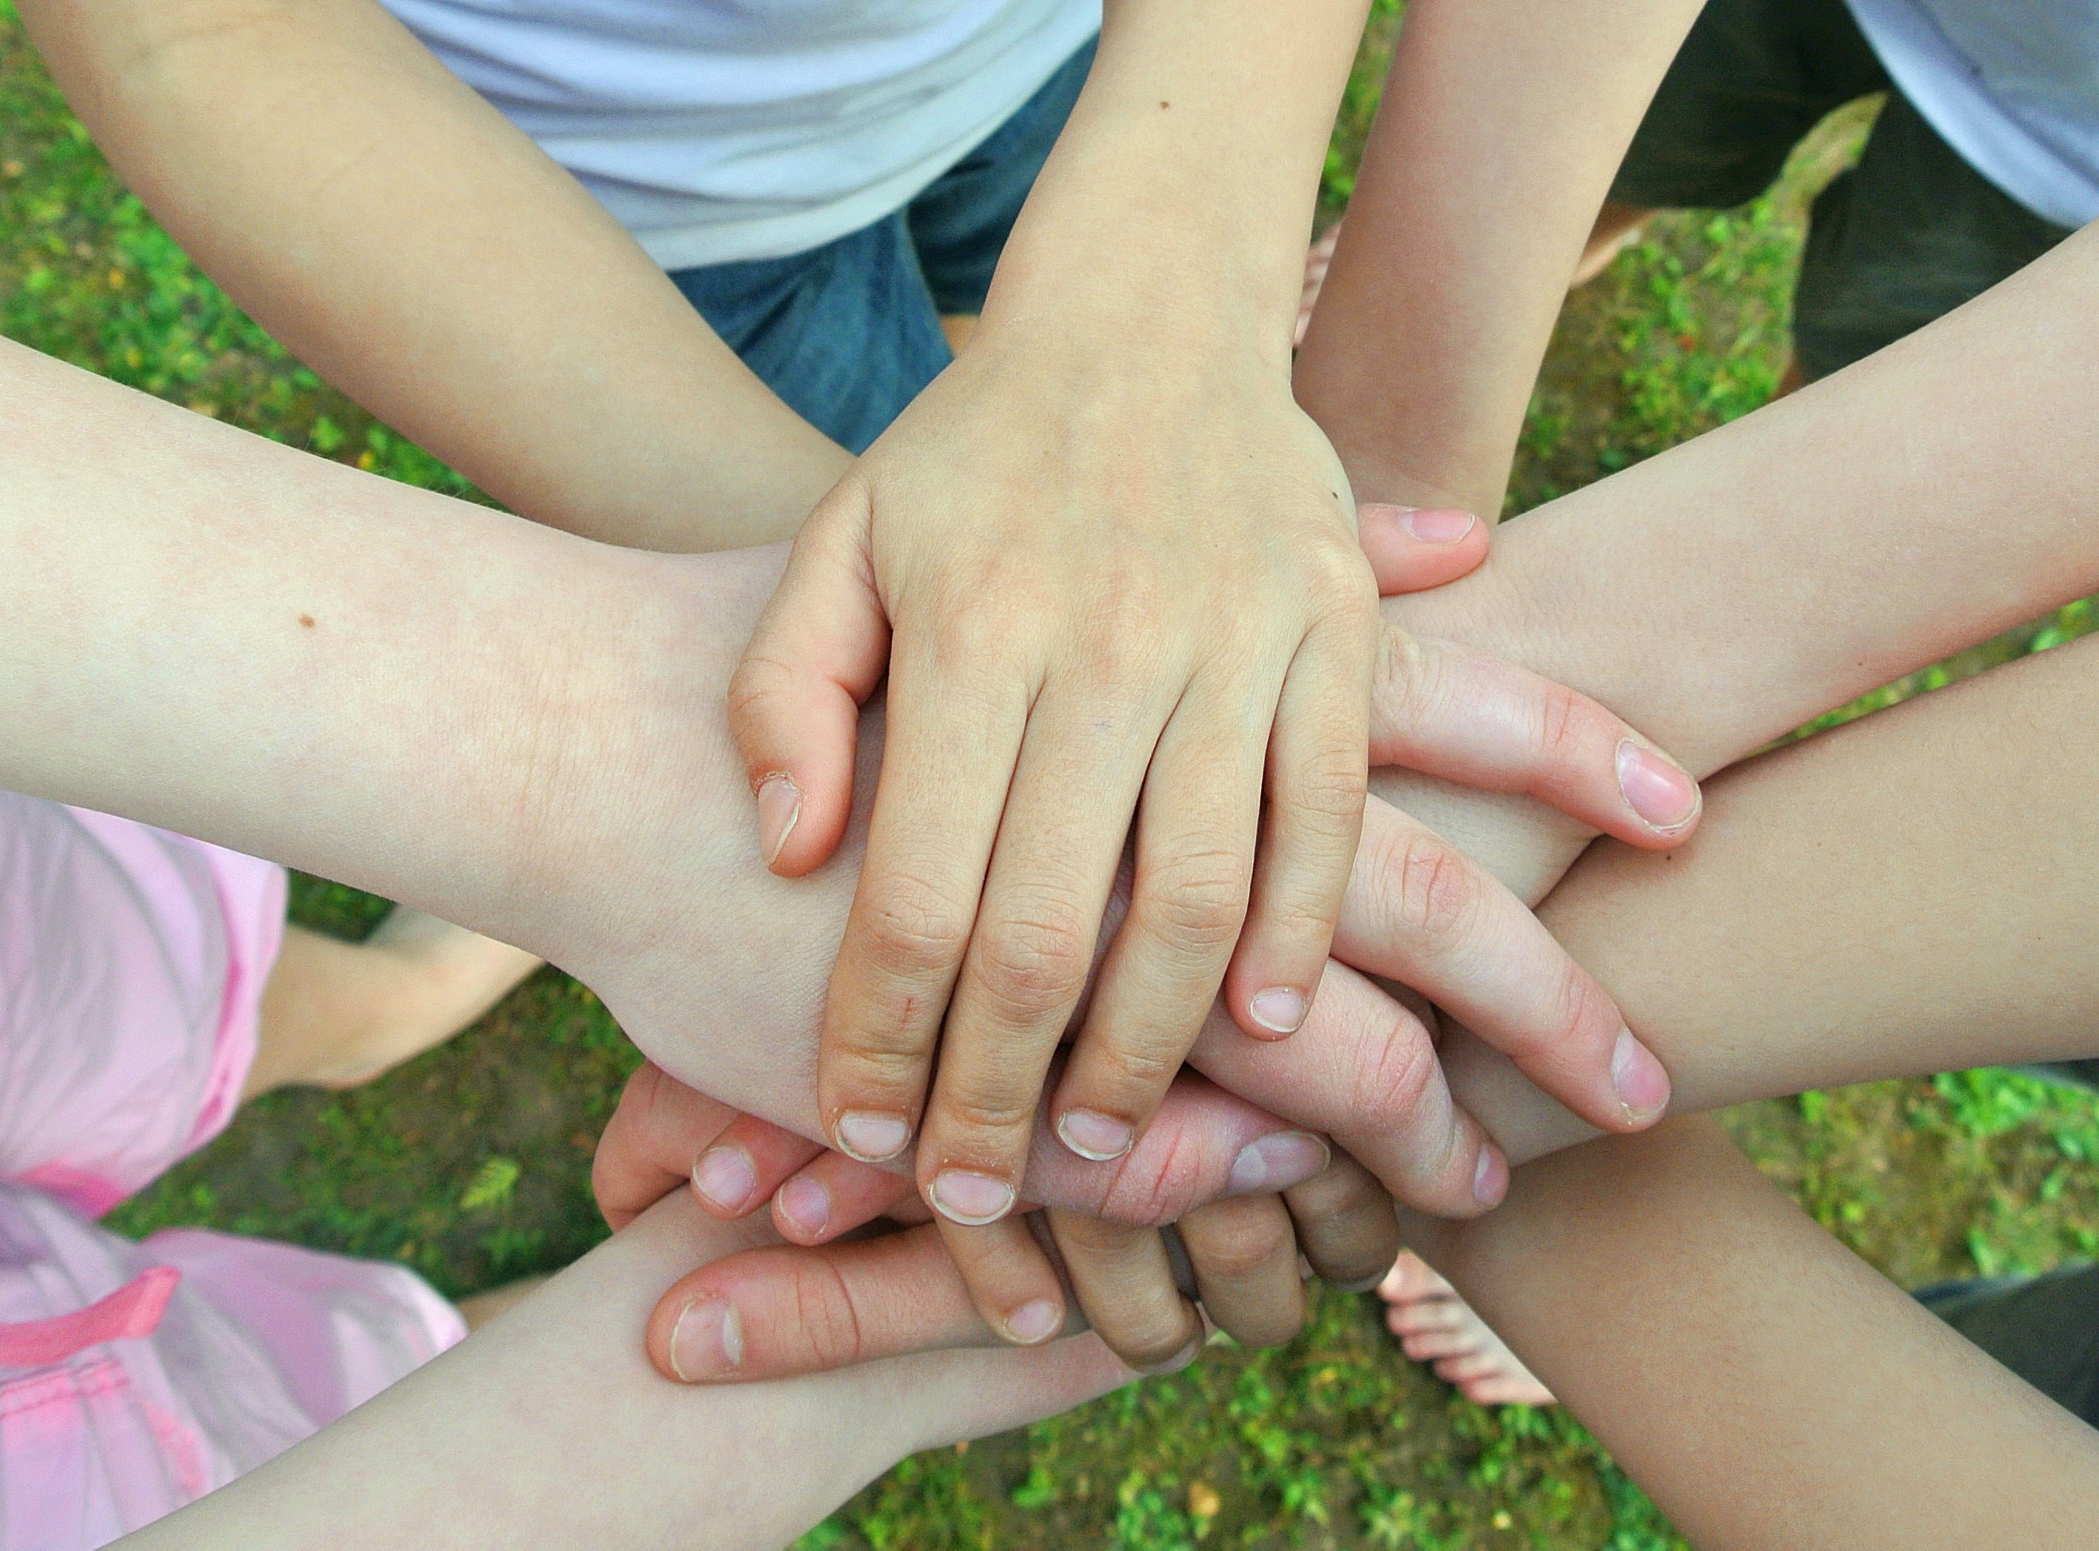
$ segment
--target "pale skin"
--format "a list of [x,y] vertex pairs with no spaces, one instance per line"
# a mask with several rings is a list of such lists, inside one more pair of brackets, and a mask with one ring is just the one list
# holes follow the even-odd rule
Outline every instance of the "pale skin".
[[[852,881],[849,867],[792,885],[770,877],[731,837],[740,781],[714,696],[780,562],[764,553],[695,560],[608,549],[282,450],[7,345],[0,350],[11,406],[5,507],[11,632],[0,671],[10,741],[0,782],[177,827],[435,908],[585,975],[646,1049],[752,1111],[818,1135],[812,1078],[821,978],[808,949],[840,929]],[[1543,792],[1637,840],[1656,841],[1617,787],[1623,750],[1648,744],[1601,709],[1451,646],[1423,652],[1444,686],[1475,684],[1442,709],[1420,708],[1390,734],[1396,753],[1490,703],[1492,736],[1455,739],[1468,777]],[[1407,970],[1448,1000],[1474,996],[1531,1067],[1604,1125],[1635,1126],[1658,1110],[1666,1089],[1624,1098],[1610,1068],[1623,1020],[1504,893],[1492,917],[1528,970],[1507,981],[1432,942]],[[1324,1154],[1233,1184],[1244,1151],[1292,1125],[1204,1084],[1182,1084],[1176,1114],[1122,1161],[1086,1162],[1044,1137],[1030,1193],[1047,1205],[1154,1225],[1231,1189],[1284,1190],[1317,1173]],[[1475,1211],[1499,1193],[1506,1171],[1470,1121],[1450,1108],[1437,1080],[1421,1128],[1389,1146],[1381,1163],[1412,1196],[1440,1210]],[[1444,850],[1399,813],[1377,808],[1376,829],[1412,856]],[[1532,736],[1548,709],[1574,707],[1582,741],[1548,750]],[[1361,957],[1389,971],[1416,957],[1400,933]],[[1039,1283],[1022,1279],[998,1314],[1025,1307]],[[416,790],[407,809],[386,794]]]
[[1651,98],[1699,11],[1699,0],[1431,0],[1409,5],[1395,48],[1391,73],[1358,173],[1355,191],[1295,368],[1298,397],[1333,440],[1360,500],[1463,506],[1492,518],[1500,513],[1511,461],[1539,364],[1602,202]]
[[[963,987],[934,1149],[917,1149],[920,1175],[976,1197],[962,1217],[997,1218],[1010,1200],[1050,1049],[1073,1009],[1127,820],[1146,781],[1134,912],[1053,1102],[1060,1137],[1081,1156],[1117,1157],[1146,1121],[1234,952],[1241,1024],[1272,1034],[1295,1026],[1326,941],[1360,813],[1363,683],[1375,619],[1338,464],[1289,398],[1287,353],[1297,257],[1327,127],[1362,18],[1361,0],[1327,0],[1314,12],[1237,0],[1227,14],[1183,0],[1127,0],[1111,7],[1093,79],[1021,225],[970,360],[824,506],[865,518],[867,593],[858,614],[798,576],[736,686],[737,725],[768,858],[797,874],[832,850],[851,795],[851,711],[888,666],[888,626],[902,630],[900,765],[874,823],[877,864],[835,986],[826,1133],[864,1156],[896,1154],[915,1125],[949,984]],[[239,0],[89,7],[49,0],[27,16],[40,48],[120,170],[237,300],[360,400],[532,516],[618,543],[699,550],[788,532],[844,461],[740,368],[638,249],[578,187],[377,8],[358,0],[294,7]],[[1625,784],[1654,842],[1670,843],[1696,819],[1692,787],[1659,757]],[[1461,514],[1385,513],[1414,542],[1472,552]],[[845,671],[828,710],[766,688],[767,660],[802,677]],[[1050,1271],[1023,1236],[985,1235],[975,1254],[1041,1283]],[[868,953],[874,921],[908,928],[901,963]],[[959,640],[962,666],[921,672],[920,641]],[[809,659],[839,620],[860,620],[843,658]],[[1263,875],[1252,875],[1264,766],[1271,799]],[[901,870],[931,835],[948,877]],[[1046,480],[1033,452],[1052,426],[1060,470]],[[971,754],[944,718],[1008,746]],[[876,1141],[843,1136],[846,1114],[873,1116]],[[1270,598],[1252,631],[1240,625],[1247,596]],[[908,1008],[888,1027],[859,1009]],[[993,829],[1010,837],[987,875]]]
[[[1375,603],[1340,465],[1289,396],[1288,350],[1297,265],[1325,135],[1364,16],[1362,0],[1290,8],[1263,1],[1123,0],[1109,6],[1094,76],[1016,234],[967,360],[831,497],[737,684],[738,731],[769,861],[798,876],[835,848],[852,800],[852,710],[883,675],[896,629],[897,769],[876,808],[870,890],[847,934],[823,1079],[831,1139],[864,1157],[900,1156],[920,1123],[942,1011],[959,990],[921,1181],[954,1220],[987,1223],[1009,1209],[1050,1051],[1076,1004],[1129,817],[1140,815],[1138,903],[1053,1108],[1063,1140],[1085,1157],[1118,1157],[1148,1118],[1240,946],[1228,999],[1248,1029],[1285,1034],[1302,1020],[1355,846]],[[47,3],[27,10],[32,35],[118,167],[232,295],[330,378],[524,512],[615,541],[690,549],[780,536],[840,474],[843,463],[747,374],[589,197],[372,4],[195,0],[173,7]],[[1216,631],[1227,600],[1243,622],[1247,597],[1265,599],[1253,628]],[[631,415],[601,413],[614,372]],[[704,519],[690,514],[693,490],[721,492]],[[1152,858],[1206,857],[1196,876]]]
[[1034,1350],[942,1353],[781,1384],[712,1391],[663,1384],[642,1356],[640,1334],[651,1298],[675,1269],[763,1241],[762,1229],[710,1221],[686,1198],[670,1198],[473,1337],[289,1453],[119,1543],[139,1551],[259,1544],[288,1548],[604,1547],[608,1551],[777,1551],[891,1464],[913,1452],[1020,1426],[1111,1390],[1132,1376],[1093,1336],[1078,1336]]
[[[272,449],[11,350],[21,396],[9,483],[24,624],[8,645],[8,724],[42,737],[10,752],[10,782],[164,822],[431,905],[583,971],[657,1057],[756,1112],[809,1131],[810,1047],[747,1037],[756,1029],[809,1029],[820,992],[804,945],[843,917],[844,876],[792,889],[734,869],[735,760],[723,742],[679,741],[691,724],[692,663],[727,665],[739,618],[770,580],[762,557],[683,563],[607,551]],[[1710,768],[1805,716],[2094,584],[2091,469],[2016,457],[2032,433],[2072,447],[2092,438],[2088,322],[2060,303],[2086,281],[2092,240],[2076,238],[2011,283],[1872,362],[1689,447],[1531,518],[1475,577],[1389,607],[1449,637],[1488,639],[1630,705]],[[1323,1056],[1304,1069],[1306,1089],[1256,1095],[1301,1127],[1332,1132],[1392,1190],[1442,1211],[1478,1210],[1496,1190],[1484,1136],[1448,1099],[1418,1023],[1337,968],[1318,1009],[1343,1034],[1401,1057],[1342,1065],[1392,1081],[1335,1085]],[[1467,869],[1413,865],[1430,853],[1407,839],[1375,849],[1402,902],[1371,930],[1444,1002],[1493,990],[1459,961],[1422,974],[1419,882],[1469,883]],[[1504,801],[1471,798],[1484,854],[1530,891],[1555,875],[1584,840]],[[1142,1187],[1117,1203],[1115,1167],[1087,1169],[1050,1147],[1043,1167],[1066,1170],[1064,1203],[1154,1221],[1181,1213]],[[1883,403],[1943,413],[1950,424],[1891,467],[1850,460]],[[1198,1049],[1198,1062],[1245,1084],[1284,1069],[1246,1052],[1286,1049],[1220,1039]],[[223,634],[207,677],[146,643],[194,635],[201,618]],[[381,551],[431,583],[428,595],[364,575],[362,558]],[[1607,601],[1575,591],[1575,550],[1621,580]],[[1389,665],[1412,700],[1433,712],[1438,677],[1409,675],[1404,652]],[[694,984],[708,985],[723,1038],[683,1011]],[[406,786],[430,796],[413,824],[376,794]],[[138,489],[169,492],[175,516],[129,517]],[[357,767],[373,784],[322,793],[315,771]],[[1451,825],[1448,795],[1411,782],[1407,799]],[[1660,543],[1684,563],[1674,581],[1634,562]],[[705,967],[730,951],[774,979]],[[603,642],[610,658],[572,660],[577,639]],[[429,749],[477,751],[433,773]],[[1687,506],[1712,515],[1692,528],[1667,525]],[[1882,558],[1897,544],[1905,562],[1892,586]],[[1229,1172],[1229,1149],[1211,1163],[1210,1190]],[[1813,588],[1791,557],[1814,552]],[[690,888],[712,866],[724,888]],[[97,532],[92,559],[67,551]]]
[[1113,1159],[1132,1145],[1220,989],[1247,1031],[1275,1038],[1299,1027],[1326,950],[1360,819],[1375,596],[1339,463],[1289,395],[1289,326],[1318,164],[1365,9],[1351,0],[1288,8],[1265,0],[1123,0],[1108,5],[1094,71],[1013,232],[969,351],[895,423],[812,516],[732,685],[732,720],[758,802],[762,846],[776,871],[796,876],[830,856],[851,809],[856,711],[886,672],[889,738],[861,886],[834,974],[818,1085],[829,1139],[863,1161],[895,1159],[914,1141],[924,1199],[957,1226],[987,1226],[1009,1213],[1049,1061],[1079,1004],[1131,821],[1137,826],[1134,894],[1049,1107],[1060,1140],[1082,1157]]
[[586,191],[371,0],[177,0],[173,3],[34,0],[19,9],[42,58],[111,163],[196,261],[277,338],[354,399],[519,511],[603,541],[661,550],[705,550],[785,540],[852,459],[777,399],[719,340],[650,258]]
[[[1518,622],[1516,655],[1664,727],[1697,772],[1728,764],[1828,706],[2099,585],[2099,478],[2085,459],[2021,456],[2027,446],[2084,447],[2099,433],[2099,330],[2075,303],[2093,288],[2099,233],[2088,233],[1977,302],[1822,385],[1526,518],[1474,577],[1386,606],[1463,639],[1486,618]],[[1777,989],[1763,995],[1728,982],[1720,967],[1761,929],[1809,953],[1836,929],[1802,899],[1841,901],[1868,930],[1891,919],[1879,899],[1846,891],[1864,877],[1918,908],[1916,943],[1945,946],[1923,923],[1961,919],[1957,896],[1974,878],[1952,864],[1983,845],[1979,776],[1929,815],[1945,851],[1885,850],[1908,859],[1889,873],[1854,867],[1845,839],[1913,821],[1884,807],[1887,791],[1915,789],[1920,764],[1949,773],[1996,755],[2001,740],[1973,730],[2002,718],[2067,715],[2048,694],[2016,701],[2012,691],[2079,660],[2073,653],[1992,677],[1998,710],[1976,713],[1961,757],[1942,755],[1931,732],[1872,765],[1866,758],[1921,718],[1977,703],[1949,695],[1732,774],[1720,789],[1758,794],[1787,772],[1849,755],[1864,775],[1797,785],[1743,821],[1744,833],[1797,834],[1831,860],[1829,875],[1737,898],[1762,860],[1742,851],[1738,873],[1718,864],[1711,818],[1682,859],[1655,863],[1645,887],[1672,879],[1681,896],[1586,929],[1580,912],[1637,892],[1583,893],[1582,878],[1630,866],[1618,853],[1599,855],[1546,906],[1542,919],[1615,992],[1665,1059],[1681,1107],[1704,1107],[1860,1078],[2079,1052],[2089,1022],[2075,1006],[2045,1042],[2028,1006],[1995,1025],[1945,1020],[1973,1006],[1910,958],[1874,949],[1872,974],[1845,967],[1826,988],[1858,999],[1772,1034],[1767,1009],[1824,984],[1770,947]],[[1404,1174],[1376,1162],[1386,1131],[1351,1099],[1378,1021],[1354,1019],[1358,981],[1330,969],[1315,1020],[1287,1046],[1199,1041],[1193,1058],[1227,1087],[1246,1083],[1282,1050],[1327,1074],[1290,1112],[1392,1181]],[[1587,838],[1506,806],[1386,772],[1378,783],[1461,834],[1526,896],[1544,894]],[[1581,1139],[1587,1131],[1462,1033],[1443,1046],[1455,1096],[1517,1160]],[[1462,923],[1470,907],[1463,887],[1421,897],[1413,911]],[[2067,812],[2028,835],[2081,834],[2089,822]],[[1908,862],[1958,883],[1943,897],[1913,881]],[[1996,972],[2011,942],[1963,963],[1980,976]],[[1734,998],[1707,1019],[1700,997],[1719,984]],[[2015,850],[2008,877],[2044,863]],[[1344,959],[1359,946],[1345,925],[1336,944]],[[1528,575],[1522,595],[1501,589],[1516,570]],[[725,1296],[727,1267],[700,1291]]]
[[[1972,1350],[1842,1250],[1710,1134],[1674,1122],[1660,1135],[1568,1151],[1522,1171],[1504,1207],[1470,1226],[1410,1218],[1406,1232],[1515,1338],[1623,1463],[1697,1543],[1732,1547],[1976,1545],[2010,1533],[2023,1545],[2080,1545],[2098,1500],[2099,1446],[2087,1431]],[[2099,644],[2066,648],[1749,766],[1711,786],[1705,834],[1681,861],[1609,849],[1580,866],[1547,909],[1561,929],[1628,944],[1620,994],[1639,977],[1695,1020],[1671,1065],[1753,1088],[1772,1074],[1754,1039],[1715,1037],[1714,1027],[1768,1033],[1775,1004],[1817,1035],[1780,1054],[1797,1079],[1828,1080],[1831,1019],[1919,1030],[1919,1041],[1848,1057],[1857,1073],[1883,1075],[1871,1062],[2065,1054],[2051,1030],[2089,1029],[2099,1001],[2087,902],[2099,873],[2091,783],[2061,780],[2099,754]],[[648,1242],[631,1282],[612,1283],[605,1249],[481,1338],[302,1449],[140,1538],[141,1546],[203,1544],[266,1523],[281,1544],[346,1533],[381,1537],[414,1522],[425,1544],[562,1544],[588,1513],[593,1543],[655,1545],[658,1478],[676,1479],[682,1533],[718,1545],[751,1517],[778,1541],[782,1515],[816,1516],[894,1454],[975,1429],[1010,1425],[1043,1394],[1020,1368],[937,1396],[947,1410],[920,1411],[887,1385],[939,1381],[892,1361],[821,1379],[649,1396],[631,1341],[663,1276],[746,1243],[675,1195],[656,1212],[686,1214]],[[969,1305],[937,1239],[884,1257],[868,1245],[843,1269],[866,1307],[966,1315]],[[587,1466],[600,1447],[734,1460],[751,1430],[770,1438],[785,1405],[805,1468],[599,1474]],[[508,1487],[550,1441],[558,1501]],[[455,1481],[482,1454],[506,1491],[461,1500]],[[677,1411],[661,1395],[750,1396],[750,1407]],[[353,1481],[366,1496],[348,1531],[329,1519]],[[728,1114],[717,1106],[699,1122],[701,1139]],[[610,1503],[590,1483],[622,1480]],[[1039,1403],[1084,1399],[1084,1385]],[[1899,776],[1906,802],[1884,800]]]

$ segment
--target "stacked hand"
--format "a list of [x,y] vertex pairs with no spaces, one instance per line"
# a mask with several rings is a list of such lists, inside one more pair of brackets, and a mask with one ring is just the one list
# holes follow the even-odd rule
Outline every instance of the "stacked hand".
[[[664,1372],[692,1380],[802,1372],[905,1350],[997,1339],[1034,1344],[1087,1321],[1134,1367],[1154,1368],[1192,1357],[1204,1331],[1193,1297],[1218,1327],[1253,1345],[1288,1339],[1304,1317],[1297,1258],[1343,1286],[1376,1277],[1396,1248],[1390,1200],[1457,1217],[1491,1208],[1507,1185],[1507,1163],[1476,1123],[1453,1104],[1436,1058],[1434,1016],[1419,1000],[1397,1001],[1369,977],[1397,980],[1460,1020],[1588,1122],[1617,1131],[1649,1124],[1667,1106],[1667,1076],[1626,1028],[1608,997],[1560,951],[1520,901],[1475,862],[1404,813],[1371,798],[1330,961],[1301,1028],[1290,1040],[1254,1039],[1220,1008],[1211,1011],[1187,1057],[1222,1089],[1182,1069],[1162,1096],[1155,1119],[1118,1158],[1086,1160],[1053,1145],[1034,1147],[1028,1193],[1055,1204],[1003,1225],[1003,1239],[930,1225],[901,1162],[878,1168],[747,1116],[702,1138],[681,1119],[697,1096],[651,1067],[638,1077],[600,1150],[600,1197],[614,1222],[690,1178],[709,1211],[732,1218],[771,1204],[774,1228],[796,1246],[718,1261],[669,1291],[650,1326],[650,1352]],[[1696,823],[1696,786],[1622,723],[1593,703],[1490,658],[1384,630],[1371,693],[1371,756],[1488,790],[1536,798],[1589,827],[1515,819],[1537,891],[1571,861],[1592,828],[1650,848],[1679,843]],[[1443,582],[1484,558],[1485,528],[1473,523],[1454,542],[1422,543],[1399,509],[1366,508],[1362,541],[1387,593]],[[840,1241],[880,1217],[894,1233]]]

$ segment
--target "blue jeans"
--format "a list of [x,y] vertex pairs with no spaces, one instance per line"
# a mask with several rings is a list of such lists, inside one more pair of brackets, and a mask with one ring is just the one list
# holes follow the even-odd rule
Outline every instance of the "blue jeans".
[[979,313],[1012,225],[1085,80],[1095,50],[1091,42],[1078,51],[995,132],[906,206],[866,228],[801,254],[677,270],[669,276],[709,324],[790,407],[855,454],[864,450],[953,358],[938,322],[941,315]]

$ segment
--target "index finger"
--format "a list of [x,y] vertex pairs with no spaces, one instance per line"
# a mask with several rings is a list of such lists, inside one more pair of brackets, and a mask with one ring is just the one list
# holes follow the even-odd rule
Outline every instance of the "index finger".
[[1401,982],[1454,1013],[1484,1040],[1507,1053],[1533,1082],[1592,1124],[1614,1132],[1640,1129],[1658,1119],[1669,1101],[1669,1081],[1660,1063],[1629,1029],[1610,995],[1570,957],[1529,909],[1482,867],[1412,817],[1374,798],[1366,808],[1363,843],[1336,938],[1336,957],[1362,970]]

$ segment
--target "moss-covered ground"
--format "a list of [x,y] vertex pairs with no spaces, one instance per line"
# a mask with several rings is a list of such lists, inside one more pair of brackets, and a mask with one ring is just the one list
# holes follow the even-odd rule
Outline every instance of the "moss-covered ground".
[[[1555,1412],[1480,1411],[1396,1357],[1367,1298],[1325,1295],[1310,1330],[1288,1349],[1255,1355],[1222,1346],[1185,1375],[1152,1381],[1025,1432],[905,1462],[808,1538],[809,1547],[938,1548],[1414,1547],[1664,1547],[1679,1544],[1666,1524],[1578,1426]],[[451,1045],[353,1094],[281,1093],[251,1106],[221,1139],[115,1215],[124,1232],[197,1222],[411,1264],[454,1296],[567,1262],[603,1233],[588,1198],[588,1158],[635,1053],[587,989],[546,970]],[[5,0],[0,0],[0,332],[245,428],[393,477],[465,493],[457,477],[329,391],[226,302],[113,178],[43,73]],[[2091,1100],[2002,1072],[1877,1085],[1752,1106],[1729,1117],[1742,1145],[1829,1228],[1899,1281],[2047,1266],[2099,1247],[2099,1111]],[[1567,309],[1528,424],[1511,509],[1521,511],[1755,407],[1772,393],[1784,364],[1790,282],[1806,195],[1853,151],[1869,118],[1866,106],[1825,125],[1772,195],[1741,211],[1665,216]],[[1340,210],[1375,99],[1397,7],[1381,0],[1328,165],[1327,216]],[[2085,630],[2081,605],[1871,699],[1876,704]],[[352,937],[368,929],[385,905],[325,880],[298,880],[295,918]]]

